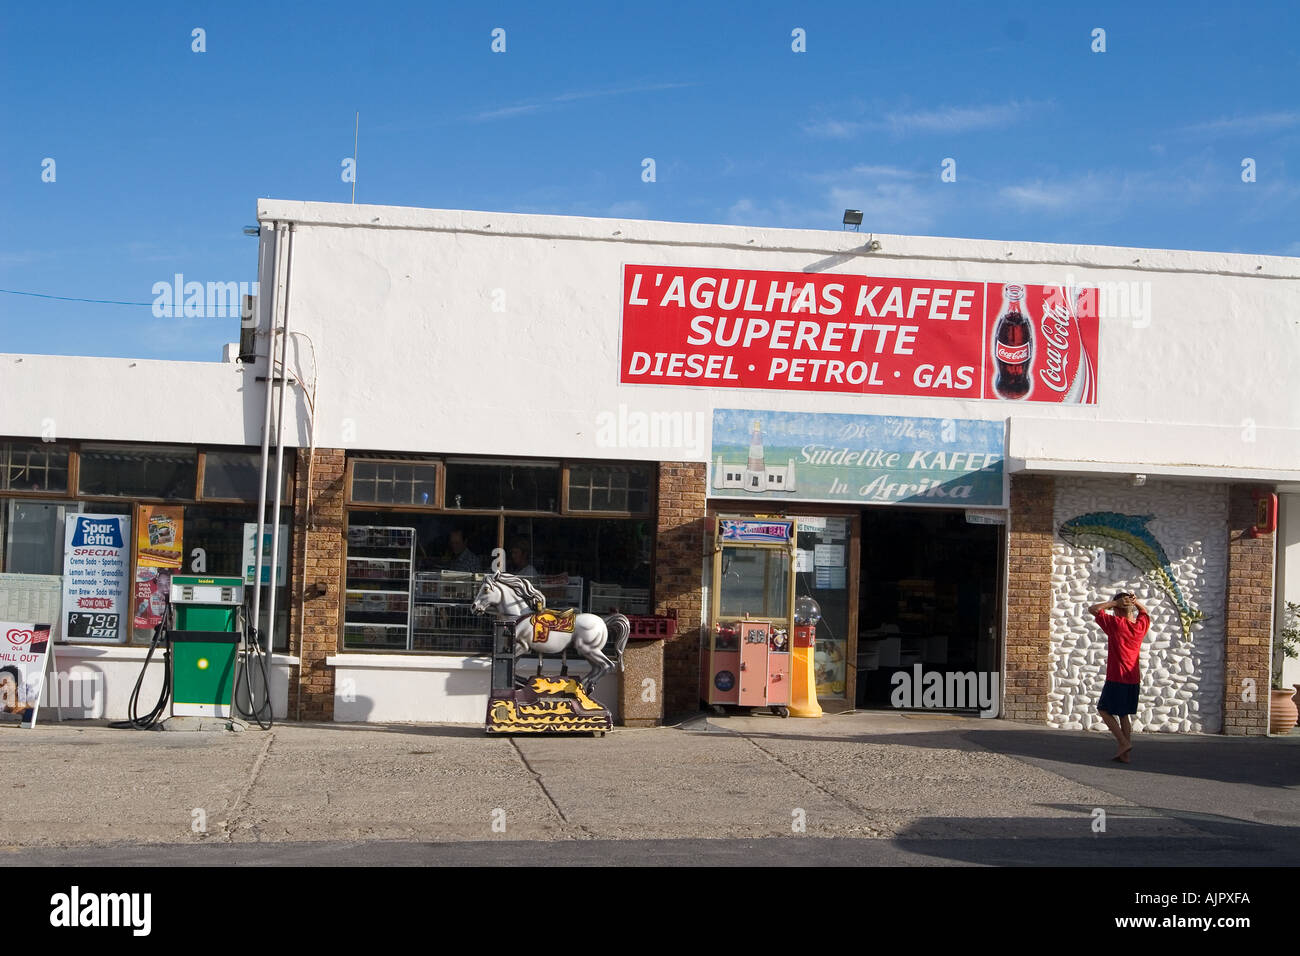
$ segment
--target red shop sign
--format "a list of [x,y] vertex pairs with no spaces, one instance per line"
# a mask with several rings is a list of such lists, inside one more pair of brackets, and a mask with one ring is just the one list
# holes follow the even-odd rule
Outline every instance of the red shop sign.
[[1050,402],[1095,403],[1098,330],[1096,289],[951,280],[624,265],[620,381],[626,383]]

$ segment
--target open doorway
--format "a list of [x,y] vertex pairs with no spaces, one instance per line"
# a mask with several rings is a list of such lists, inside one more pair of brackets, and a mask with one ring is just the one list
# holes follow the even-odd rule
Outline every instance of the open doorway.
[[965,511],[881,507],[862,512],[857,659],[856,706],[870,708],[891,707],[892,677],[899,670],[911,673],[917,663],[926,672],[989,672],[999,668],[1000,574],[1005,525],[969,523]]

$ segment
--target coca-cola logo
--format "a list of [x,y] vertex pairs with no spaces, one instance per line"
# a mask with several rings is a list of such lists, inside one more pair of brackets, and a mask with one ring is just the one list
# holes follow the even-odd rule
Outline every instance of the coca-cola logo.
[[998,342],[995,350],[997,359],[1008,364],[1023,364],[1028,360],[1030,353],[1030,347],[1028,343],[1016,346],[1007,345]]
[[1058,302],[1054,305],[1050,299],[1044,303],[1044,314],[1040,329],[1046,344],[1046,360],[1039,371],[1041,381],[1050,389],[1059,393],[1065,392],[1069,384],[1067,376],[1070,357],[1070,330],[1072,315],[1068,305]]

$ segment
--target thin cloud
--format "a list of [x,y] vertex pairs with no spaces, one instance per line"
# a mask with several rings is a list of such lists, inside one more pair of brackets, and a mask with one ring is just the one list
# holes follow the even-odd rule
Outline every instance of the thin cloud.
[[815,187],[804,201],[785,199],[760,201],[747,197],[736,200],[727,211],[724,221],[740,225],[766,225],[796,228],[839,229],[844,209],[851,208],[863,211],[863,231],[906,233],[930,228],[940,219],[948,194],[926,187],[926,181],[938,178],[915,170],[889,166],[860,165],[849,168],[801,177]]
[[1112,219],[1135,207],[1174,201],[1181,207],[1202,201],[1217,189],[1221,181],[1221,172],[1206,161],[1199,161],[1174,169],[1127,171],[1101,170],[1046,181],[1041,178],[1002,187],[996,194],[1000,201],[1034,212],[1088,211],[1100,217]]
[[963,133],[977,130],[1002,128],[1020,121],[1036,108],[1034,104],[1015,101],[1006,104],[964,108],[947,107],[936,110],[886,114],[883,126],[901,135],[912,132],[933,133]]
[[1078,187],[1078,182],[1060,183],[1045,183],[1040,180],[1032,183],[1003,187],[999,193],[1002,198],[1022,207],[1037,209],[1053,209],[1057,210],[1080,204],[1084,200],[1084,194]]
[[848,169],[823,173],[811,174],[808,178],[814,181],[835,183],[850,178],[858,180],[865,179],[890,179],[897,180],[918,179],[930,175],[914,169],[893,166],[858,164]]
[[860,122],[841,120],[825,120],[803,124],[803,128],[805,132],[815,137],[831,139],[851,139],[865,130],[865,124]]
[[966,107],[944,107],[928,110],[890,112],[875,120],[859,119],[829,118],[816,120],[803,124],[804,131],[812,136],[829,139],[851,139],[865,132],[887,132],[897,136],[913,134],[944,134],[965,133],[980,130],[1005,128],[1023,120],[1043,105],[1035,102],[1012,101],[1008,103]]
[[548,99],[512,105],[482,112],[472,118],[478,121],[491,121],[555,108],[562,104],[587,99],[599,98],[683,88],[694,86],[690,83],[662,83],[623,88],[566,92]]
[[1224,118],[1183,127],[1181,131],[1185,133],[1201,135],[1266,133],[1290,128],[1300,125],[1300,111],[1263,113],[1247,116]]

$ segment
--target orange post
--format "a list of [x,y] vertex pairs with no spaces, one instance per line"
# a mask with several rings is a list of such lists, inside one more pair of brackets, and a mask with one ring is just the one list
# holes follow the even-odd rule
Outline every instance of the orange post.
[[796,625],[792,661],[792,688],[789,712],[791,716],[814,718],[824,716],[816,697],[816,684],[814,655],[815,625]]

